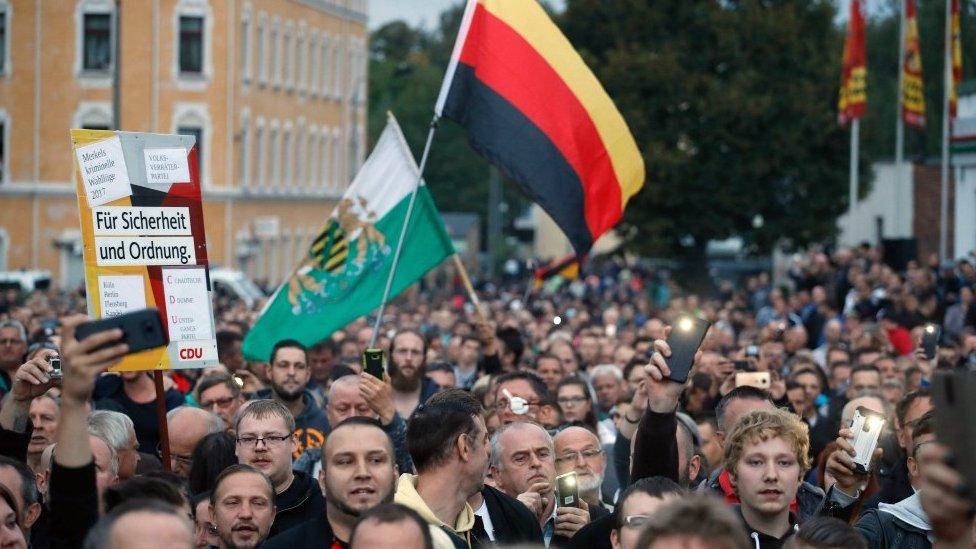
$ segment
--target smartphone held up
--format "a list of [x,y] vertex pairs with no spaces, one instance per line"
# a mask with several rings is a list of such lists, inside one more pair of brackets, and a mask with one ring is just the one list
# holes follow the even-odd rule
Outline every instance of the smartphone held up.
[[694,362],[695,355],[700,347],[711,324],[709,321],[694,316],[682,316],[675,322],[667,342],[671,349],[671,355],[665,359],[671,374],[669,378],[673,381],[681,383],[686,382]]

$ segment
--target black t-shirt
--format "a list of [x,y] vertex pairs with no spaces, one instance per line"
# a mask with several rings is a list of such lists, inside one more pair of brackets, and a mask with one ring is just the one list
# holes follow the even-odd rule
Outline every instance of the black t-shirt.
[[[100,409],[117,411],[125,414],[132,419],[139,444],[139,451],[144,453],[155,454],[160,441],[155,400],[145,403],[138,403],[129,398],[124,391],[124,384],[119,376],[103,376],[97,381],[94,393],[95,408]],[[174,388],[166,391],[165,395],[167,411],[182,405],[185,401],[184,395]]]

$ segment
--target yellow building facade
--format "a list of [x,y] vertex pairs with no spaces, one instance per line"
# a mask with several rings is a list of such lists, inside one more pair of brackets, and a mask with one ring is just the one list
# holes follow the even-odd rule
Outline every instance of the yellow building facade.
[[70,287],[81,282],[83,270],[77,204],[72,177],[69,128],[112,128],[114,121],[113,80],[119,62],[119,128],[125,131],[192,134],[198,138],[209,256],[212,264],[241,269],[253,278],[274,283],[284,278],[324,221],[365,157],[367,65],[367,0],[120,0],[0,0],[0,271],[25,268],[50,270],[56,283]]

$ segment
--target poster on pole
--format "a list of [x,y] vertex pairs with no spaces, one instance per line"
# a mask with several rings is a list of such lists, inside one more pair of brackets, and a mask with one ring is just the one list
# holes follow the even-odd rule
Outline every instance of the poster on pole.
[[210,367],[218,364],[198,164],[198,151],[194,136],[72,129],[71,134],[82,238],[88,310],[92,318],[105,318],[148,307],[159,309],[170,342],[167,346],[128,355],[113,371],[163,370]]

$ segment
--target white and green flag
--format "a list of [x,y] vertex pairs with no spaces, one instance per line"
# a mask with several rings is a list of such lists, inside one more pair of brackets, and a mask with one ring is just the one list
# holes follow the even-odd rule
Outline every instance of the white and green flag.
[[[392,114],[374,149],[294,272],[277,290],[244,340],[243,351],[247,359],[267,361],[275,342],[284,339],[295,339],[306,345],[314,344],[380,305],[413,190],[417,186],[419,170]],[[407,288],[454,251],[440,215],[426,186],[420,184],[391,289],[391,299]]]

